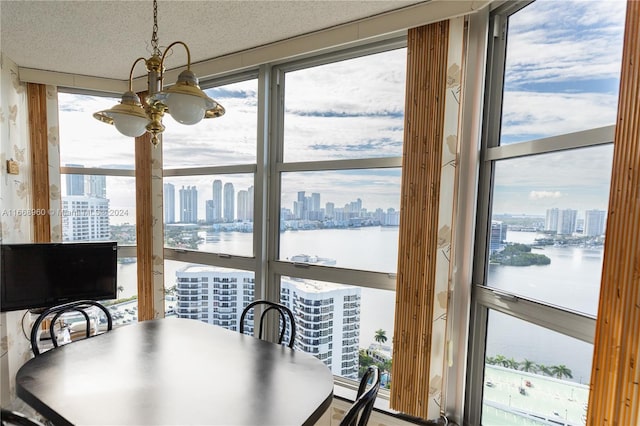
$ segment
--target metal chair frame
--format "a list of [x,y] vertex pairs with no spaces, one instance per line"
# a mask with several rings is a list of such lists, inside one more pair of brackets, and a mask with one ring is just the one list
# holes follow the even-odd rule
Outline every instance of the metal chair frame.
[[32,326],[30,339],[32,350],[35,357],[41,354],[38,344],[38,331],[42,323],[48,315],[54,314],[49,329],[50,334],[54,348],[59,347],[54,330],[54,325],[60,316],[67,312],[74,311],[80,312],[84,316],[86,323],[86,338],[91,337],[90,330],[91,329],[89,316],[84,309],[94,306],[102,310],[105,314],[107,318],[107,331],[111,331],[113,327],[113,322],[112,317],[108,309],[98,302],[90,300],[81,300],[51,307],[40,314]]
[[[282,344],[283,342],[287,324],[287,316],[289,319],[290,328],[291,332],[288,347],[293,348],[295,342],[296,330],[295,319],[293,314],[289,308],[282,304],[261,299],[250,303],[244,309],[241,315],[239,329],[240,333],[244,333],[244,326],[245,318],[251,309],[259,305],[265,305],[268,307],[263,310],[260,316],[260,320],[258,326],[259,329],[258,338],[262,340],[264,318],[269,311],[273,310],[277,311],[282,322],[279,335],[278,344]],[[255,314],[254,316],[254,330],[256,325]]]
[[[368,421],[374,405],[380,385],[380,373],[378,367],[374,366],[369,366],[362,378],[357,392],[357,396],[355,401],[346,413],[340,422],[340,426],[365,426]],[[368,390],[365,389],[371,379],[372,384]]]
[[2,407],[0,417],[0,424],[3,426],[44,426],[42,423],[34,419],[28,417],[21,413],[3,408]]

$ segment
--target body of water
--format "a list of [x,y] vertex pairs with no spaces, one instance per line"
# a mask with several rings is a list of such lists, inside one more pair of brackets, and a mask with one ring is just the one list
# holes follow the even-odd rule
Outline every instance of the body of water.
[[[571,247],[547,247],[532,251],[546,255],[552,260],[550,265],[520,267],[489,265],[488,285],[506,290],[537,300],[592,315],[596,314],[602,261],[602,249]],[[357,229],[333,229],[284,232],[280,234],[281,242],[280,259],[286,259],[299,254],[315,255],[319,257],[334,259],[337,267],[395,273],[397,266],[398,228],[366,227]],[[592,345],[525,322],[497,312],[491,311],[487,339],[487,356],[500,354],[518,361],[526,359],[549,366],[564,364],[572,370],[575,381],[586,382],[591,372]],[[392,341],[395,303],[395,292],[362,288],[362,294],[360,347],[365,347],[374,342],[373,337],[377,329],[385,330],[390,343]],[[209,235],[199,250],[250,256],[252,252],[252,233],[221,232]],[[119,297],[126,297],[136,294],[136,264],[119,264],[118,281],[125,289]],[[186,265],[181,262],[165,261],[166,286],[174,285],[176,271]],[[538,234],[532,232],[507,232],[509,242],[533,243]]]

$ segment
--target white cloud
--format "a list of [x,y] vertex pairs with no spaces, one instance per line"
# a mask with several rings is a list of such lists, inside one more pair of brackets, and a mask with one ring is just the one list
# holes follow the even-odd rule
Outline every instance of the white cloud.
[[533,200],[538,200],[546,198],[558,198],[562,197],[562,193],[559,191],[531,191],[529,194],[529,198]]

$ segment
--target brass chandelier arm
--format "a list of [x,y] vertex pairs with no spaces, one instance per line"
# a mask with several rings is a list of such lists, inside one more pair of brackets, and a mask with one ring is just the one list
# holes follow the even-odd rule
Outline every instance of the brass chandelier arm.
[[144,61],[146,65],[147,59],[143,57],[140,57],[136,59],[133,64],[130,71],[128,90],[129,92],[133,92],[133,83],[132,85],[133,75],[134,69],[138,62],[143,61]]
[[162,56],[160,64],[160,79],[163,80],[164,74],[164,62],[167,54],[171,49],[174,46],[178,44],[182,45],[185,49],[187,53],[187,71],[190,71],[191,58],[190,51],[186,43],[185,43],[181,41],[176,41],[172,43],[165,49],[165,50]]

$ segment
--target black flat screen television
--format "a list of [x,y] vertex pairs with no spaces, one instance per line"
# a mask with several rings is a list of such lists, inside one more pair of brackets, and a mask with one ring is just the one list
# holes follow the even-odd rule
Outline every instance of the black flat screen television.
[[116,242],[88,242],[84,243],[52,243],[0,244],[0,308],[2,312],[15,310],[44,308],[68,302],[80,300],[104,300],[115,299],[117,295],[117,249]]

